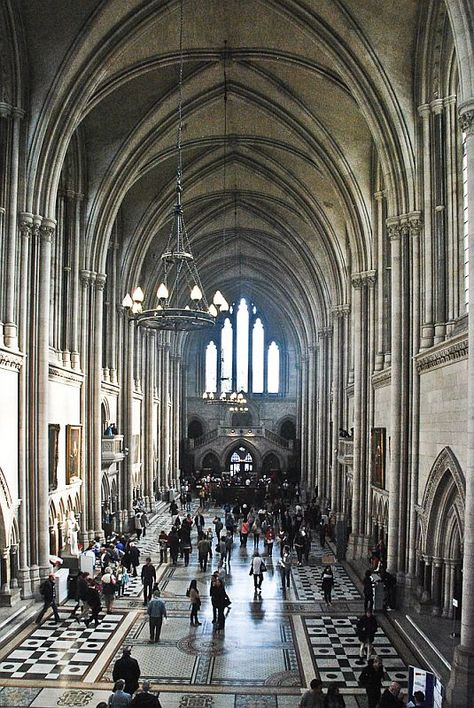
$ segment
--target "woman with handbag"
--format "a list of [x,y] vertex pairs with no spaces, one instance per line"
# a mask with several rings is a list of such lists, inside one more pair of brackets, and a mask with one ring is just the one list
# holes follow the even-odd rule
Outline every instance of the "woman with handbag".
[[195,578],[191,582],[186,594],[189,599],[191,604],[191,608],[190,621],[191,626],[198,626],[202,624],[202,623],[198,621],[198,612],[201,606],[201,601],[199,592],[197,588],[197,582]]

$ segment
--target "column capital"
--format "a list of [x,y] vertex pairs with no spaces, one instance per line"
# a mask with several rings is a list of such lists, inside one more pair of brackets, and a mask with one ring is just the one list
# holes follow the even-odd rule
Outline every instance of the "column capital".
[[23,119],[26,114],[25,110],[19,107],[10,104],[4,101],[0,101],[0,118],[6,118],[11,117],[19,119]]
[[107,276],[103,273],[96,273],[95,276],[95,285],[96,289],[101,291],[104,289],[106,281]]
[[382,201],[385,197],[386,195],[386,191],[384,190],[380,190],[375,192],[374,193],[374,199],[377,201]]
[[327,339],[331,337],[332,337],[332,327],[328,326],[326,326],[319,330],[318,331],[318,341],[322,339]]
[[338,305],[337,305],[332,308],[332,312],[333,318],[347,318],[350,314],[350,305],[348,304],[340,304]]
[[34,219],[32,214],[28,212],[20,212],[18,216],[18,224],[21,235],[26,239],[32,236],[33,232]]
[[419,237],[423,224],[422,215],[421,211],[412,211],[407,216],[410,235],[414,238]]
[[420,116],[424,118],[428,118],[429,117],[431,113],[431,109],[430,104],[426,103],[421,105],[418,108],[418,112]]
[[463,111],[463,109],[460,109],[459,114],[459,123],[462,131],[468,135],[474,135],[474,107],[470,108],[470,109]]
[[456,95],[449,95],[443,99],[443,103],[445,107],[446,106],[454,105],[457,103],[457,99]]
[[87,270],[81,270],[80,272],[80,276],[81,282],[84,287],[86,287],[91,283],[92,277],[92,272]]
[[43,218],[41,224],[39,228],[39,233],[41,241],[46,242],[51,242],[53,238],[56,226],[56,221],[48,218]]
[[352,273],[351,280],[352,284],[355,289],[359,289],[363,287],[372,286],[374,285],[376,278],[376,270],[369,270],[356,273]]
[[433,100],[430,104],[431,110],[432,110],[433,114],[437,115],[442,113],[444,100],[440,98],[438,98]]

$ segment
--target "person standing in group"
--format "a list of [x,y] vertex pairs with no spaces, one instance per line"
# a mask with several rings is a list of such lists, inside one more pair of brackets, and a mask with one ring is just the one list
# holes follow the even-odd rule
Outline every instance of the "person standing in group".
[[43,617],[47,610],[51,607],[54,617],[54,622],[59,623],[60,619],[56,602],[56,592],[55,577],[54,573],[50,573],[47,579],[42,582],[40,586],[40,592],[43,598],[44,605],[36,619],[36,624],[40,624]]
[[173,528],[170,532],[168,536],[168,545],[170,552],[171,559],[173,566],[177,566],[178,557],[179,551],[179,539],[178,534],[176,528]]
[[127,569],[122,564],[117,572],[117,576],[118,596],[120,597],[124,596],[126,588],[130,582],[130,578]]
[[109,708],[124,708],[130,705],[132,701],[132,697],[129,693],[124,690],[125,686],[125,682],[124,679],[118,679],[114,685],[112,694],[109,698],[107,704]]
[[322,588],[326,605],[331,606],[332,604],[332,590],[334,586],[334,578],[331,566],[327,565],[323,570],[322,579]]
[[360,643],[360,656],[362,659],[367,650],[367,659],[369,659],[373,649],[372,647],[374,639],[378,626],[377,620],[370,610],[367,610],[366,614],[361,616],[357,622],[356,630]]
[[81,614],[83,612],[88,588],[89,587],[88,580],[89,572],[80,572],[77,578],[76,597],[76,604],[71,613],[71,618],[76,617],[76,612],[82,604]]
[[273,527],[269,524],[265,532],[265,541],[267,556],[271,558],[273,550],[273,546],[275,538]]
[[150,682],[146,680],[142,682],[142,690],[135,693],[129,708],[162,708],[161,704],[157,696],[150,691],[151,686]]
[[223,584],[219,577],[215,575],[214,578],[214,585],[211,584],[211,598],[213,606],[216,608],[217,616],[215,627],[216,631],[220,631],[225,629],[225,613],[224,615],[225,608],[231,604]]
[[322,686],[322,682],[318,679],[314,678],[310,683],[310,690],[304,693],[299,704],[299,708],[324,708],[324,698]]
[[263,580],[263,574],[266,570],[265,564],[263,560],[260,556],[258,551],[256,550],[253,557],[249,574],[253,576],[254,583],[255,593],[261,593],[261,588]]
[[143,604],[146,606],[151,599],[152,598],[153,588],[156,582],[156,570],[154,566],[151,561],[151,557],[147,557],[145,563],[142,567],[141,574],[141,581],[143,585],[143,593],[144,599]]
[[233,542],[233,537],[232,533],[228,531],[226,536],[225,539],[225,562],[229,564],[230,565],[231,558],[232,554]]
[[326,696],[324,698],[324,702],[323,704],[324,708],[345,708],[345,702],[342,696],[339,692],[339,687],[335,684],[331,684],[328,688]]
[[191,582],[186,594],[190,601],[191,607],[190,622],[191,626],[198,626],[202,624],[198,619],[198,612],[201,606],[201,600],[199,592],[197,586],[197,582],[194,578]]
[[134,543],[130,543],[130,561],[133,568],[133,577],[137,577],[138,573],[137,572],[137,568],[140,562],[139,560],[140,556],[140,551]]
[[[79,620],[83,620],[87,628],[92,620],[96,628],[99,624],[99,614],[102,609],[100,595],[95,585],[90,585],[87,592],[86,599],[86,610],[79,618]],[[87,615],[90,608],[91,614],[90,619]]]
[[282,590],[285,592],[287,588],[290,589],[290,582],[292,562],[291,561],[290,549],[287,545],[282,548],[283,552],[278,564],[280,569],[282,584]]
[[261,532],[261,523],[259,518],[256,514],[254,521],[252,525],[252,530],[254,542],[254,550],[258,551]]
[[131,656],[131,647],[124,647],[122,657],[115,662],[113,669],[112,677],[115,682],[122,678],[125,682],[125,692],[130,694],[132,696],[139,686],[140,668],[136,659]]
[[183,555],[184,561],[184,566],[187,567],[189,566],[189,561],[192,550],[192,546],[189,534],[184,534],[181,541],[180,547]]
[[391,682],[388,688],[387,687],[381,697],[379,704],[379,708],[396,708],[406,706],[402,696],[401,689],[400,685],[396,682]]
[[242,547],[246,547],[247,545],[247,541],[250,527],[249,523],[247,519],[244,519],[241,524],[240,529],[240,543]]
[[102,587],[102,593],[104,600],[106,608],[106,613],[108,614],[112,612],[113,604],[115,598],[116,586],[116,579],[112,571],[112,567],[107,567],[106,572],[102,575],[101,579]]
[[163,620],[163,618],[167,617],[166,607],[164,602],[160,597],[160,590],[154,590],[152,598],[148,604],[147,611],[149,618],[150,643],[155,643],[159,642]]
[[359,685],[366,690],[368,702],[368,708],[375,708],[378,706],[381,695],[381,689],[384,676],[384,668],[381,660],[377,657],[373,658],[369,658],[367,666],[362,670],[358,681]]

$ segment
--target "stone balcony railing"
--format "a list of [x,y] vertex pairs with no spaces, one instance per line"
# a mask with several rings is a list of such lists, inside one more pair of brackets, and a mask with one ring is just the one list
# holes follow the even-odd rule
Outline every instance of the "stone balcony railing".
[[338,461],[339,463],[347,466],[352,467],[353,463],[353,438],[341,437],[340,436],[338,446]]
[[116,435],[114,436],[102,436],[102,462],[108,464],[121,461],[125,458],[124,445],[124,435]]
[[219,426],[200,437],[193,440],[188,440],[188,449],[192,450],[207,444],[212,441],[220,437],[251,438],[262,437],[268,440],[273,444],[287,450],[292,450],[294,446],[294,441],[282,437],[276,433],[262,426],[247,428],[230,427],[224,426]]

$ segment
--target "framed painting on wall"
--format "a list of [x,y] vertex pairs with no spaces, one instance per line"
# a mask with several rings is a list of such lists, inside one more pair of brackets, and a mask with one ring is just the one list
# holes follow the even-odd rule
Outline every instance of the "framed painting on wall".
[[70,484],[75,479],[82,478],[82,464],[81,453],[82,431],[82,426],[78,425],[66,425],[66,484]]
[[371,433],[371,446],[372,480],[372,484],[382,489],[385,489],[385,470],[386,448],[386,428],[372,428]]
[[49,424],[48,429],[48,471],[49,491],[56,490],[58,482],[57,477],[57,472],[59,452],[59,438],[60,424]]

